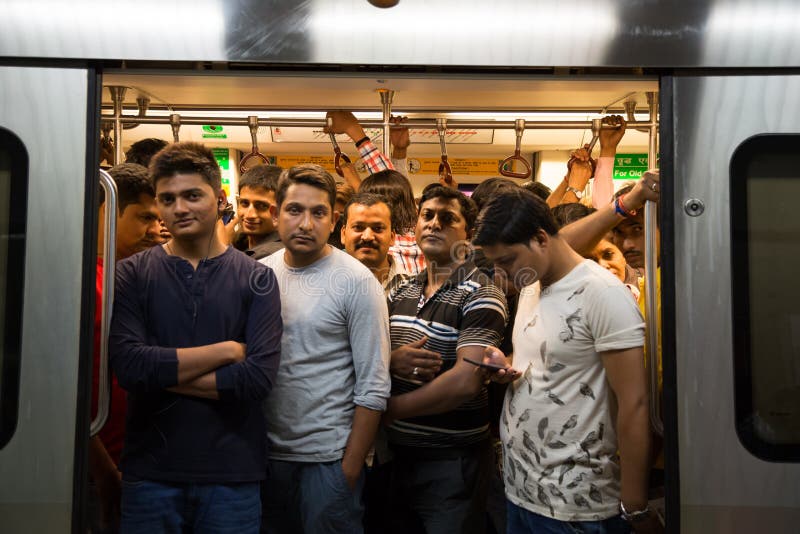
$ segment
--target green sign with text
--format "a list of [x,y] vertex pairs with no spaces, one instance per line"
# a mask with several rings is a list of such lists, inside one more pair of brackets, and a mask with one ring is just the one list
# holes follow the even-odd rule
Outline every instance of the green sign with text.
[[224,170],[229,170],[229,150],[226,148],[211,148],[212,152],[220,168]]
[[227,134],[223,132],[224,128],[220,125],[202,125],[202,138],[207,139],[211,138],[214,139],[227,139]]
[[641,154],[630,153],[626,154],[616,154],[613,172],[613,179],[618,180],[636,180],[640,179],[642,175],[648,168],[648,154]]

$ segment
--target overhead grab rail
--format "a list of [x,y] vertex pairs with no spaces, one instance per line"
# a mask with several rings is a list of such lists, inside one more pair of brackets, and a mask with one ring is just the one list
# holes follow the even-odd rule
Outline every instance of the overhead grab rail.
[[[502,176],[521,179],[526,179],[530,177],[531,173],[531,167],[527,160],[521,156],[521,143],[525,128],[525,119],[517,119],[515,122],[516,141],[514,154],[503,160],[499,165],[499,171]],[[524,168],[524,172],[514,172],[514,161],[521,163]],[[508,165],[508,171],[506,168]]]
[[441,159],[438,170],[440,181],[449,186],[453,186],[453,179],[451,167],[448,161],[447,149],[445,139],[447,128],[447,120],[443,118],[438,118],[436,121],[436,125],[439,138],[441,153]]
[[240,173],[243,173],[255,166],[269,163],[269,160],[262,154],[258,151],[257,136],[259,125],[259,120],[257,116],[248,116],[248,126],[250,131],[252,144],[251,152],[243,157],[239,164],[239,169]]
[[[301,127],[323,129],[327,124],[325,118],[258,118],[258,127]],[[501,121],[462,119],[446,119],[449,129],[515,129],[517,121]],[[181,116],[181,125],[205,125],[212,124],[224,126],[249,126],[249,118],[222,116]],[[592,128],[592,120],[585,121],[526,121],[525,130],[579,130]],[[128,115],[121,117],[120,122],[161,125],[170,125],[170,118],[166,116],[159,116],[141,117]],[[435,128],[437,119],[427,118],[417,118],[404,121],[403,126],[412,129],[428,129]],[[360,125],[364,128],[384,128],[383,120],[370,119],[359,120]],[[628,128],[650,128],[653,124],[649,121],[627,122]],[[603,124],[601,129],[616,129],[620,126]],[[116,117],[109,115],[102,115],[101,119],[114,121]]]

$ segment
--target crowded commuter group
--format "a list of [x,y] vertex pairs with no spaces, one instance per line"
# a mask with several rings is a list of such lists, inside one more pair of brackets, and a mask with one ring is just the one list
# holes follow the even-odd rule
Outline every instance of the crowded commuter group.
[[[647,496],[659,472],[658,453],[650,434],[642,310],[644,268],[643,205],[659,198],[657,171],[615,193],[611,178],[614,154],[626,128],[616,115],[603,120],[619,127],[602,131],[597,162],[584,147],[573,151],[563,182],[552,192],[540,183],[489,178],[468,197],[451,181],[429,184],[416,199],[406,174],[409,136],[400,119],[393,120],[391,153],[383,155],[349,112],[329,112],[329,130],[351,137],[370,175],[362,180],[352,166],[344,166],[344,185],[320,166],[305,164],[283,169],[269,164],[251,168],[239,178],[236,216],[228,223],[219,217],[227,202],[213,153],[202,144],[144,140],[131,146],[126,162],[109,169],[119,191],[115,293],[109,347],[113,381],[110,423],[91,440],[92,532],[381,533],[588,533],[661,532],[662,526]],[[98,308],[104,272],[98,258]],[[584,195],[592,178],[591,201]]]

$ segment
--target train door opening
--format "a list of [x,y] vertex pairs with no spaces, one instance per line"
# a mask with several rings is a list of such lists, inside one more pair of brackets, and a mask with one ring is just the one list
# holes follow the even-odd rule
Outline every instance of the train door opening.
[[[238,180],[248,161],[254,158],[286,168],[301,163],[317,163],[333,174],[337,171],[337,149],[350,156],[361,179],[369,174],[347,136],[332,138],[323,132],[327,110],[351,110],[378,147],[388,154],[391,150],[387,126],[390,115],[406,117],[411,143],[403,160],[416,198],[426,185],[439,181],[445,164],[458,188],[468,194],[485,179],[502,175],[517,183],[535,181],[555,190],[564,180],[571,151],[592,143],[597,158],[602,148],[593,144],[600,129],[599,118],[620,114],[629,124],[610,161],[614,191],[639,178],[655,159],[658,149],[659,79],[640,76],[546,76],[456,75],[449,76],[328,74],[324,73],[194,74],[123,71],[104,72],[100,122],[100,163],[104,168],[123,161],[132,144],[150,137],[167,141],[196,141],[211,148],[223,172],[223,187],[231,205],[235,208]],[[652,235],[636,269],[637,276],[644,273],[644,256],[656,258],[655,241]],[[659,399],[659,366],[652,360],[651,389]],[[654,318],[660,311],[659,296],[647,302],[647,312]],[[646,216],[651,233],[655,232],[656,210],[648,204]],[[654,410],[654,434],[662,431],[661,408]],[[656,276],[643,283],[641,289],[656,295]],[[590,206],[593,189],[591,182],[579,201]],[[650,335],[649,354],[659,354],[658,338]],[[663,473],[663,458],[656,466]]]

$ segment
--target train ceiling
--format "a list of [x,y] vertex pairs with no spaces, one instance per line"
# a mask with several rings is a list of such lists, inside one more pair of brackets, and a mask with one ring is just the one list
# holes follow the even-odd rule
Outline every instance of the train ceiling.
[[[637,103],[637,119],[647,119],[646,92],[658,90],[657,80],[642,78],[562,78],[432,77],[374,77],[346,75],[232,75],[228,73],[217,75],[179,75],[114,73],[104,75],[103,86],[126,86],[125,114],[135,115],[137,96],[149,96],[152,114],[169,114],[168,107],[181,114],[210,115],[227,114],[268,116],[267,109],[305,117],[324,116],[324,109],[350,109],[365,117],[379,118],[381,106],[377,88],[394,89],[393,111],[416,117],[483,118],[496,117],[505,121],[524,116],[546,120],[583,120],[596,117],[606,106],[621,113],[623,101],[634,99]],[[569,149],[589,140],[591,133],[587,130],[528,130],[523,137],[523,152]],[[282,140],[269,128],[261,127],[258,135],[259,149],[266,154],[328,154],[331,146],[323,142],[297,142],[302,136]],[[491,156],[513,151],[515,139],[513,130],[497,130],[490,136],[481,136],[482,143],[453,144],[448,150],[452,157]],[[181,127],[181,139],[203,141],[212,146],[227,146],[249,151],[251,138],[246,127],[225,127],[226,138],[203,138],[202,126],[185,126]],[[140,125],[123,133],[123,147],[145,137],[173,138],[169,125]],[[628,129],[619,151],[646,151],[647,134]],[[409,152],[421,156],[437,155],[439,148],[435,143],[413,145]],[[107,89],[103,91],[103,114],[112,114],[110,93]],[[353,146],[344,146],[352,152]]]

